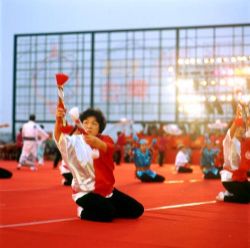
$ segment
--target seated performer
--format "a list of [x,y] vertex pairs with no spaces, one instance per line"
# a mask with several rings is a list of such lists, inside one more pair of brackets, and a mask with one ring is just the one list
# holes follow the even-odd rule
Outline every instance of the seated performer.
[[216,179],[220,178],[219,169],[215,167],[215,156],[218,154],[219,150],[212,147],[212,145],[211,141],[207,141],[205,145],[202,150],[201,155],[201,168],[204,175],[204,179]]
[[[133,153],[133,158],[136,168],[136,177],[142,181],[143,182],[162,182],[166,179],[163,176],[159,175],[150,169],[151,162],[152,158],[152,152],[150,148],[148,148],[147,140],[143,139],[142,138],[139,142],[139,147],[135,147],[132,149]],[[134,137],[134,141],[138,141],[138,137]]]
[[[114,188],[115,179],[114,176],[114,164],[113,160],[114,144],[113,140],[108,135],[102,135],[106,122],[104,117],[101,111],[94,109],[88,109],[80,114],[80,121],[86,131],[84,135],[76,128],[71,136],[62,132],[63,121],[65,114],[65,109],[57,105],[56,118],[54,133],[54,138],[65,162],[68,166],[73,176],[72,184],[73,192],[73,199],[79,207],[78,214],[81,219],[104,222],[110,222],[115,218],[138,218],[143,214],[144,210],[143,206],[138,201]],[[92,148],[99,149],[99,157],[93,158],[93,152]]]
[[225,192],[220,192],[216,198],[219,201],[239,203],[250,203],[250,183],[247,179],[247,172],[250,167],[250,138],[246,138],[246,130],[244,122],[239,108],[238,108],[236,117],[230,128],[227,132],[226,136],[223,141],[224,155],[224,161],[223,170],[219,173],[221,173],[221,179],[222,183],[226,190]]
[[176,156],[175,163],[176,169],[178,173],[192,173],[193,169],[191,168],[190,167],[187,153],[186,152],[185,146],[183,144],[179,144],[178,147],[178,151]]
[[[12,175],[12,171],[11,173],[10,171],[3,168],[0,168],[0,179],[7,179],[11,178],[13,174]],[[0,124],[0,128],[10,127],[9,126],[8,124]]]

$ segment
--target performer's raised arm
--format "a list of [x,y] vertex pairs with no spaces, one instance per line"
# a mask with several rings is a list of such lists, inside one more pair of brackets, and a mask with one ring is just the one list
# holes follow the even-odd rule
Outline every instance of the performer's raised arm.
[[243,126],[244,122],[242,116],[242,106],[240,105],[237,106],[236,117],[232,124],[230,128],[230,137],[233,138],[238,127],[239,127]]
[[54,136],[57,142],[59,141],[60,136],[62,132],[61,130],[63,125],[64,120],[66,112],[67,111],[63,108],[59,106],[59,103],[56,110],[56,120],[54,128]]

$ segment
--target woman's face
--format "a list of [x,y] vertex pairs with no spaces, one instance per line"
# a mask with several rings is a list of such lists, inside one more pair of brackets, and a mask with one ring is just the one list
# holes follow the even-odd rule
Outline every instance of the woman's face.
[[83,119],[83,125],[88,134],[90,134],[96,136],[99,132],[99,124],[94,116],[89,116],[91,117],[87,117],[84,121]]

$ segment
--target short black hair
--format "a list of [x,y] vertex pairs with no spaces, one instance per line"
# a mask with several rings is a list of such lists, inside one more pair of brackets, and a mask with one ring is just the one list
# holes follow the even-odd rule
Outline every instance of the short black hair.
[[80,117],[81,122],[89,117],[90,117],[94,116],[99,125],[99,133],[102,133],[106,126],[106,120],[101,110],[92,108],[88,108],[88,109],[81,113],[79,119]]
[[35,114],[30,114],[29,119],[29,120],[34,121],[35,121],[36,117]]

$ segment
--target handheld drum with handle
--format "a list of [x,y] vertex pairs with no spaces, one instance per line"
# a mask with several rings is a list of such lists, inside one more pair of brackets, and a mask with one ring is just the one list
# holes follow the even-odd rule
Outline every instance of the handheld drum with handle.
[[[58,107],[62,108],[66,111],[65,105],[64,102],[64,86],[67,82],[69,78],[68,75],[62,73],[58,73],[57,75],[56,73],[56,82],[58,91]],[[68,134],[72,132],[74,128],[73,126],[67,125],[66,119],[64,117],[63,121],[63,125],[61,127],[61,131]]]

